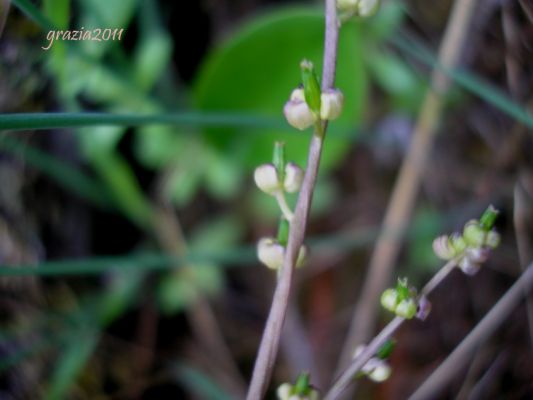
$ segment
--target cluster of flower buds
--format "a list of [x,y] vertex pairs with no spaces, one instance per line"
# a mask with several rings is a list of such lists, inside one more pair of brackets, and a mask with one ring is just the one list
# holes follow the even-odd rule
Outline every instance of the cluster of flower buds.
[[465,224],[462,234],[456,233],[449,236],[445,235],[436,238],[433,243],[433,250],[438,257],[445,260],[449,260],[456,259],[459,267],[465,274],[472,275],[478,272],[481,266],[488,258],[490,252],[498,246],[500,241],[500,235],[493,228],[494,222],[498,212],[491,205],[485,212],[479,220],[471,220]]
[[398,279],[397,287],[386,289],[381,296],[381,303],[384,308],[394,313],[398,316],[407,319],[411,319],[416,316],[417,318],[422,320],[426,319],[431,309],[431,305],[425,296],[418,298],[416,289],[408,286],[407,278],[402,279]]
[[294,127],[300,130],[305,130],[320,120],[333,120],[339,117],[341,113],[344,101],[344,97],[341,91],[337,89],[331,89],[321,92],[317,77],[312,63],[304,59],[301,64],[303,86],[293,90],[288,101],[284,107],[284,114],[289,124]]
[[368,17],[372,16],[376,13],[379,8],[380,0],[337,0],[337,7],[341,12],[349,14],[351,16]]
[[309,373],[303,373],[298,376],[296,383],[293,385],[290,383],[284,383],[278,387],[277,392],[277,396],[279,400],[319,400],[320,396],[318,391],[313,386],[309,384]]
[[[282,267],[285,254],[285,246],[281,244],[279,240],[271,237],[260,238],[257,247],[257,254],[260,261],[270,269],[277,270]],[[305,259],[306,261],[308,250],[306,245],[302,245],[299,252],[296,263],[296,267],[300,267],[305,264]]]
[[281,191],[292,193],[297,192],[301,186],[303,178],[303,171],[299,166],[292,162],[288,162],[285,166],[283,173],[283,180],[281,177],[273,163],[264,164],[256,168],[254,175],[255,182],[259,189],[270,195],[274,195]]
[[[389,378],[391,374],[391,368],[387,360],[392,352],[395,344],[394,340],[390,339],[378,350],[375,356],[370,358],[361,369],[361,375],[366,376],[371,380],[378,383],[383,382]],[[355,359],[365,350],[366,346],[362,345],[356,348],[353,357]]]

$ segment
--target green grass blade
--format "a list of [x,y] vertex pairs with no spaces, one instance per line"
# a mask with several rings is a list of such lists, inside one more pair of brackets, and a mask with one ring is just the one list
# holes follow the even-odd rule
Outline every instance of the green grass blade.
[[193,393],[194,393],[200,398],[216,400],[230,400],[234,397],[227,393],[215,382],[201,371],[197,369],[182,363],[175,366],[174,371],[176,378]]
[[79,374],[93,353],[98,343],[99,334],[95,332],[83,332],[73,332],[73,333],[67,345],[61,348],[62,353],[57,361],[56,367],[52,376],[50,385],[44,399],[50,400],[63,399]]
[[70,128],[92,126],[126,126],[131,127],[149,125],[170,125],[190,127],[231,126],[254,128],[274,128],[292,131],[285,121],[280,118],[270,118],[262,116],[246,114],[222,113],[182,112],[180,113],[151,115],[127,114],[91,113],[24,113],[4,114],[0,115],[0,130],[36,130],[62,128]]
[[41,11],[33,4],[28,0],[12,0],[12,3],[16,6],[25,14],[34,21],[45,30],[52,30],[56,29],[56,28],[49,19],[45,17]]
[[34,147],[28,145],[13,137],[4,135],[0,137],[0,151],[8,152],[24,159],[27,164],[37,169],[64,188],[87,200],[100,207],[107,208],[111,205],[111,201],[107,193],[99,183],[70,165],[60,161],[46,153]]
[[497,108],[511,117],[529,127],[533,129],[533,115],[496,88],[473,74],[467,71],[459,69],[451,70],[444,67],[438,63],[438,59],[424,46],[415,39],[401,35],[391,38],[392,43],[400,49],[432,67],[437,68],[447,75],[458,84],[471,93]]

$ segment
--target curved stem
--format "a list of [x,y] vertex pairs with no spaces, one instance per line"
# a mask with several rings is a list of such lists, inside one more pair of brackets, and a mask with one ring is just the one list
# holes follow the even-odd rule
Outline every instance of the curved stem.
[[277,201],[281,211],[282,211],[283,215],[288,222],[291,223],[294,217],[294,215],[287,203],[284,192],[280,190],[274,194]]
[[[304,238],[308,215],[319,167],[324,135],[327,125],[325,121],[317,131],[313,134],[310,145],[308,157],[308,162],[290,230],[282,273],[278,282],[273,296],[273,300],[257,356],[247,397],[248,400],[257,400],[262,399],[270,381],[279,345],[282,327],[287,310],[295,265],[298,254]],[[336,64],[338,35],[339,27],[336,10],[336,0],[326,0],[326,27],[322,82],[322,90],[332,88],[334,81]]]

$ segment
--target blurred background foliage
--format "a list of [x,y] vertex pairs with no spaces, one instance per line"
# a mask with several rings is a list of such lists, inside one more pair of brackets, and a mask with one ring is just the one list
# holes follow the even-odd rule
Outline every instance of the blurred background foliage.
[[[1,274],[0,391],[2,398],[96,399],[121,398],[238,398],[248,377],[275,279],[255,261],[253,246],[258,237],[274,232],[278,215],[275,203],[253,187],[251,177],[254,167],[270,160],[274,140],[285,140],[289,159],[305,166],[309,134],[292,131],[282,118],[282,108],[292,89],[299,84],[299,61],[307,57],[321,70],[324,22],[321,4],[315,2],[249,1],[172,2],[125,0],[13,0],[0,42],[0,112],[69,113],[25,115],[17,121],[0,115],[0,246]],[[308,333],[295,339],[311,343],[323,382],[330,377],[339,341],[347,327],[347,311],[362,281],[364,269],[398,167],[409,143],[411,131],[427,89],[431,68],[439,68],[435,55],[451,2],[430,3],[414,1],[385,1],[379,14],[366,22],[352,21],[341,29],[336,83],[347,99],[342,117],[330,126],[313,207],[309,241],[314,255],[298,283],[297,302]],[[470,71],[446,71],[456,84],[445,100],[448,110],[398,270],[421,282],[439,265],[430,248],[435,235],[457,227],[493,201],[503,209],[504,251],[492,262],[501,272],[487,272],[485,297],[459,277],[453,283],[458,299],[474,308],[462,307],[448,337],[444,337],[427,356],[405,356],[397,362],[415,370],[423,360],[445,354],[453,340],[478,319],[516,274],[517,257],[512,230],[513,181],[531,165],[531,76],[531,6],[520,4],[483,3],[463,58]],[[42,50],[48,30],[124,28],[123,41],[55,41],[49,51]],[[414,386],[407,372],[378,391],[366,388],[376,398],[404,398]],[[508,374],[511,385],[498,387],[504,393],[514,393],[533,375]],[[306,356],[282,361],[276,379],[282,382]],[[513,30],[511,35],[503,28],[491,29],[506,17]],[[10,2],[0,2],[0,22]],[[434,322],[428,329],[438,332],[443,327]],[[415,325],[412,339],[422,330]]]

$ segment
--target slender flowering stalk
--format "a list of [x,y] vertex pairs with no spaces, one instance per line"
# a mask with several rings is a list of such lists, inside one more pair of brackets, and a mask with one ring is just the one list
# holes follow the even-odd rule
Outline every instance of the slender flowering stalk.
[[[290,232],[283,265],[274,294],[271,308],[266,324],[256,360],[247,396],[247,400],[257,400],[262,399],[270,381],[279,345],[282,327],[286,315],[296,260],[303,242],[313,192],[318,172],[322,150],[323,140],[327,126],[327,121],[315,123],[315,131],[311,139],[308,157],[308,162],[293,218],[290,224]],[[326,25],[322,83],[322,92],[333,87],[335,75],[339,26],[336,8],[336,0],[326,0],[325,12],[326,16]]]
[[[370,343],[358,356],[354,358],[348,366],[340,376],[334,383],[331,388],[325,396],[323,400],[332,400],[337,399],[352,382],[357,373],[363,368],[370,358],[374,356],[383,345],[387,342],[406,319],[397,315]],[[420,296],[426,296],[434,290],[450,273],[457,265],[458,260],[454,259],[445,264],[424,287],[420,293]]]

